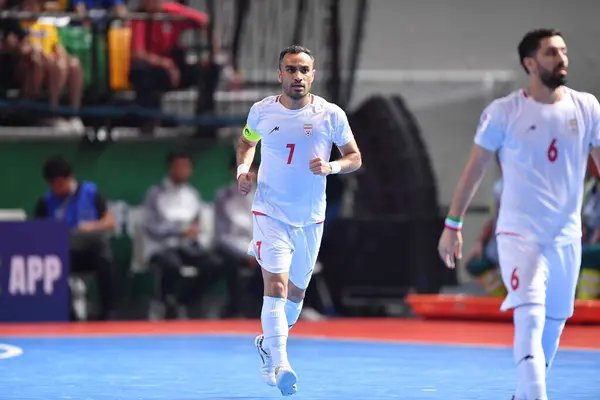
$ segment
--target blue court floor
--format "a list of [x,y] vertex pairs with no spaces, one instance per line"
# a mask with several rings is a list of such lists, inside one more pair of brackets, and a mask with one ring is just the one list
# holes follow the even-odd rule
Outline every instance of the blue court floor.
[[[250,336],[146,336],[142,337],[63,338],[0,338],[0,344],[21,347],[24,354],[11,358],[2,358],[3,351],[0,346],[0,400],[52,400],[65,399],[88,400],[218,400],[282,399],[278,391],[263,384],[259,375],[259,361]],[[292,338],[289,344],[290,359],[299,377],[299,392],[289,399],[380,399],[507,400],[511,398],[515,372],[510,349],[455,346],[417,345],[306,339]],[[560,350],[549,380],[549,395],[551,400],[600,400],[600,351]]]

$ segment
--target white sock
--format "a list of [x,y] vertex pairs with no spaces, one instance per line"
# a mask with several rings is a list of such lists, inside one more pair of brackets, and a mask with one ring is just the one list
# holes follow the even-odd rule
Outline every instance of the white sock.
[[546,376],[550,369],[558,349],[561,335],[566,324],[566,320],[561,320],[546,318],[543,332],[542,341],[546,364]]
[[527,400],[547,400],[545,376],[545,363],[544,350],[542,346],[542,338],[545,320],[545,307],[542,305],[526,305],[514,309],[514,325],[515,329],[514,346],[514,355],[517,366],[518,381],[517,390],[517,398],[525,394]]
[[299,302],[300,303],[293,302],[288,299],[286,302],[285,307],[286,319],[287,317],[288,330],[290,330],[297,321],[301,312],[303,304],[303,301]]
[[287,346],[288,328],[285,310],[286,299],[264,296],[263,299],[263,305],[261,315],[261,319],[264,336],[264,346],[272,357],[274,366],[284,364],[288,364],[287,353]]

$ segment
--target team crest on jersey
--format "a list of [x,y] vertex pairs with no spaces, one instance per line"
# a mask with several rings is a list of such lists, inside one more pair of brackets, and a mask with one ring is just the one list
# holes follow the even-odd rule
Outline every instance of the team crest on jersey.
[[304,132],[306,137],[308,137],[312,136],[313,131],[312,124],[304,124]]
[[573,133],[578,133],[578,125],[577,120],[576,118],[572,118],[568,120],[567,125],[569,130]]

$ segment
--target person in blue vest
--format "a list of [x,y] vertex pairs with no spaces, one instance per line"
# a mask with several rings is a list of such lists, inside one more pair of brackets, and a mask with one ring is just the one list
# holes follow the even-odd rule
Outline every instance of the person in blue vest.
[[109,319],[112,312],[113,282],[112,254],[109,242],[110,234],[115,228],[115,217],[108,208],[106,199],[99,191],[96,184],[88,181],[78,182],[73,175],[73,168],[64,158],[56,156],[47,160],[43,167],[43,177],[50,187],[49,191],[38,200],[34,213],[35,218],[50,218],[66,221],[72,229],[70,244],[70,267],[72,273],[90,272],[95,273],[97,279],[99,299],[99,308],[97,317],[100,321]]

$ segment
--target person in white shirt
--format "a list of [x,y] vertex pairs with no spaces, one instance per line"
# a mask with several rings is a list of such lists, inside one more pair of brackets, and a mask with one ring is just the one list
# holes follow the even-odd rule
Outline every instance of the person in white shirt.
[[[261,163],[259,168],[256,193],[253,203],[253,239],[249,247],[249,253],[255,256],[262,269],[264,285],[263,305],[261,315],[263,334],[256,337],[255,343],[262,361],[261,370],[263,378],[267,384],[278,387],[284,396],[296,393],[297,376],[289,364],[286,345],[289,330],[297,321],[318,254],[322,236],[326,205],[325,189],[328,174],[355,172],[362,164],[361,156],[346,115],[340,107],[310,93],[311,85],[315,77],[314,58],[309,49],[296,45],[284,48],[279,57],[278,80],[282,87],[282,94],[265,98],[251,107],[244,130],[238,141],[237,150],[238,171],[237,177],[240,194],[248,194],[252,187],[252,177],[248,172],[254,157],[256,144],[261,140]],[[329,158],[334,144],[339,148],[342,157],[330,163]]]
[[554,359],[566,320],[573,315],[575,290],[581,262],[581,210],[587,161],[590,153],[597,165],[600,160],[600,105],[593,95],[565,87],[568,61],[566,44],[560,32],[552,29],[540,29],[527,32],[518,47],[521,64],[529,76],[529,87],[492,102],[482,114],[469,160],[458,183],[438,248],[440,256],[448,267],[454,267],[456,258],[461,258],[462,246],[461,228],[466,210],[484,175],[487,165],[497,150],[503,173],[503,187],[496,231],[501,272],[508,293],[501,307],[502,311],[514,309],[514,357],[518,374],[516,393],[512,399],[547,400],[546,375]]
[[[201,240],[201,227],[204,204],[200,194],[189,181],[193,171],[192,156],[184,151],[168,153],[167,160],[168,174],[160,183],[151,187],[146,194],[143,207],[144,246],[143,255],[144,260],[161,271],[160,285],[158,285],[157,300],[164,304],[166,317],[187,318],[187,308],[193,303],[207,294],[213,285],[222,279],[226,280],[230,299],[237,295],[236,288],[237,277],[235,269],[223,264],[221,260],[210,247],[204,245]],[[183,278],[180,273],[180,268],[184,266],[195,267],[198,271],[197,277],[188,285],[182,285]]]

